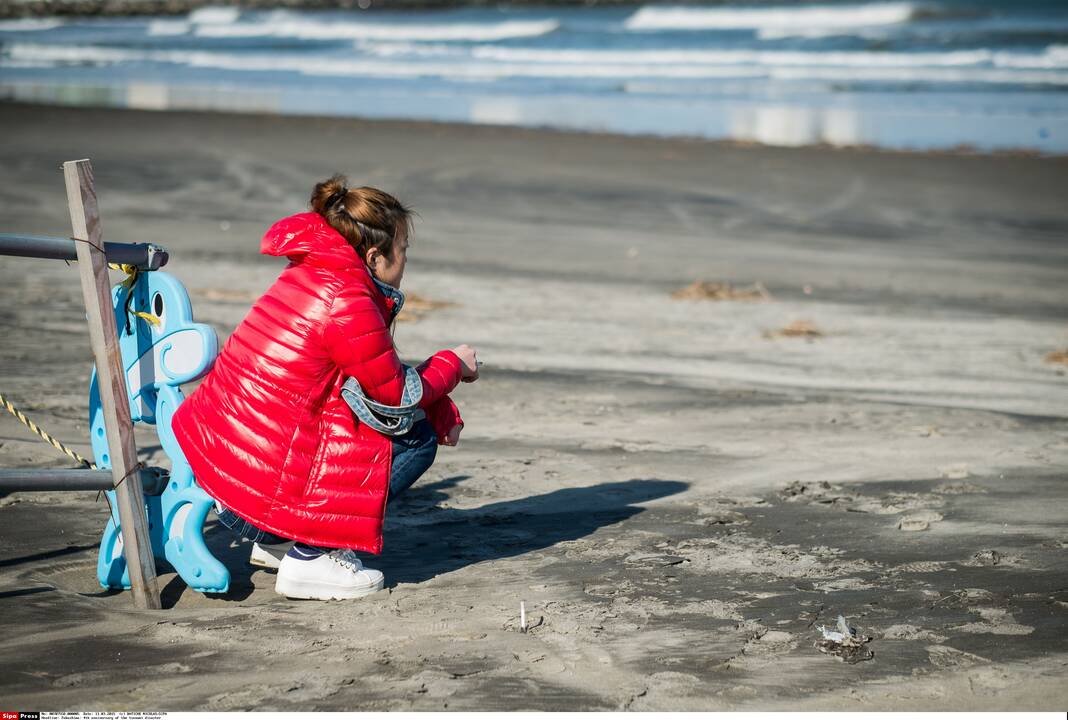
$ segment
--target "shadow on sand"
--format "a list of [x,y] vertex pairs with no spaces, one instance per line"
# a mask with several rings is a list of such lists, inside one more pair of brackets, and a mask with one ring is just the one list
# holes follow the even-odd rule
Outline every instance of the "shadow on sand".
[[387,513],[384,553],[367,564],[384,571],[388,586],[404,583],[417,583],[476,563],[521,555],[592,534],[600,528],[617,523],[644,511],[638,504],[681,492],[689,486],[685,482],[650,479],[635,479],[579,488],[565,488],[541,495],[493,503],[470,509],[440,508],[439,504],[448,497],[443,491],[469,478],[463,474],[422,486],[416,485],[390,507]]
[[[589,535],[604,526],[615,524],[644,511],[638,504],[678,493],[689,487],[686,482],[651,479],[635,479],[580,488],[564,488],[546,494],[488,504],[472,509],[441,508],[440,504],[449,498],[445,491],[471,478],[463,474],[423,485],[418,484],[389,505],[385,526],[385,551],[379,556],[364,556],[369,566],[384,571],[389,588],[399,583],[417,583],[480,562],[516,556]],[[229,530],[209,520],[205,534],[210,550],[231,572],[230,592],[212,597],[233,601],[247,600],[254,588],[251,577],[255,569],[247,564],[251,543],[237,542]],[[164,607],[173,607],[187,588],[177,576],[163,590]]]

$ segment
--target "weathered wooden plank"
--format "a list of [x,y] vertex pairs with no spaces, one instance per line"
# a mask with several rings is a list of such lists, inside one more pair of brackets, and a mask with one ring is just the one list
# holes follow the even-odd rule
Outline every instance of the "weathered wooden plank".
[[79,268],[97,374],[101,403],[103,410],[124,546],[135,604],[141,608],[157,609],[161,607],[159,592],[144,506],[143,489],[137,479],[137,454],[111,296],[111,287],[102,240],[102,232],[90,160],[67,161],[63,166],[73,234],[76,241]]

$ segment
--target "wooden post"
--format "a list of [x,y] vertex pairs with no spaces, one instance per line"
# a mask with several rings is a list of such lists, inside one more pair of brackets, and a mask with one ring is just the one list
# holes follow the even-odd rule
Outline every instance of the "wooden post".
[[160,609],[161,603],[144,504],[144,493],[135,468],[138,462],[125,378],[119,344],[106,257],[103,251],[102,232],[90,160],[66,161],[63,166],[66,188],[92,347],[96,364],[99,393],[104,417],[126,560],[135,604],[140,608]]

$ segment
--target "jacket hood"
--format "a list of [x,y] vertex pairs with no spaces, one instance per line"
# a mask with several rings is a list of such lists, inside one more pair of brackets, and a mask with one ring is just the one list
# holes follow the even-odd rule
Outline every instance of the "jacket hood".
[[266,232],[261,242],[261,252],[266,255],[287,257],[294,262],[304,262],[324,268],[341,268],[364,265],[353,247],[316,212],[308,212],[294,215],[278,221]]

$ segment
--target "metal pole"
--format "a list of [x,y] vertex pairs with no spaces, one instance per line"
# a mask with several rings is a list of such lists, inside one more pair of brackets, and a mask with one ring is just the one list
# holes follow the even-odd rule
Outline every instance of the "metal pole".
[[[115,485],[111,470],[65,469],[48,469],[8,469],[0,470],[0,492],[28,492],[82,490],[110,490]],[[145,494],[160,494],[167,479],[166,471],[159,468],[146,468],[140,471]]]
[[[77,260],[76,244],[73,239],[33,235],[9,234],[0,234],[0,255],[16,256],[73,261]],[[163,247],[150,243],[138,243],[134,244],[105,242],[104,247],[107,260],[112,263],[134,265],[143,270],[157,270],[168,262],[168,253]]]

